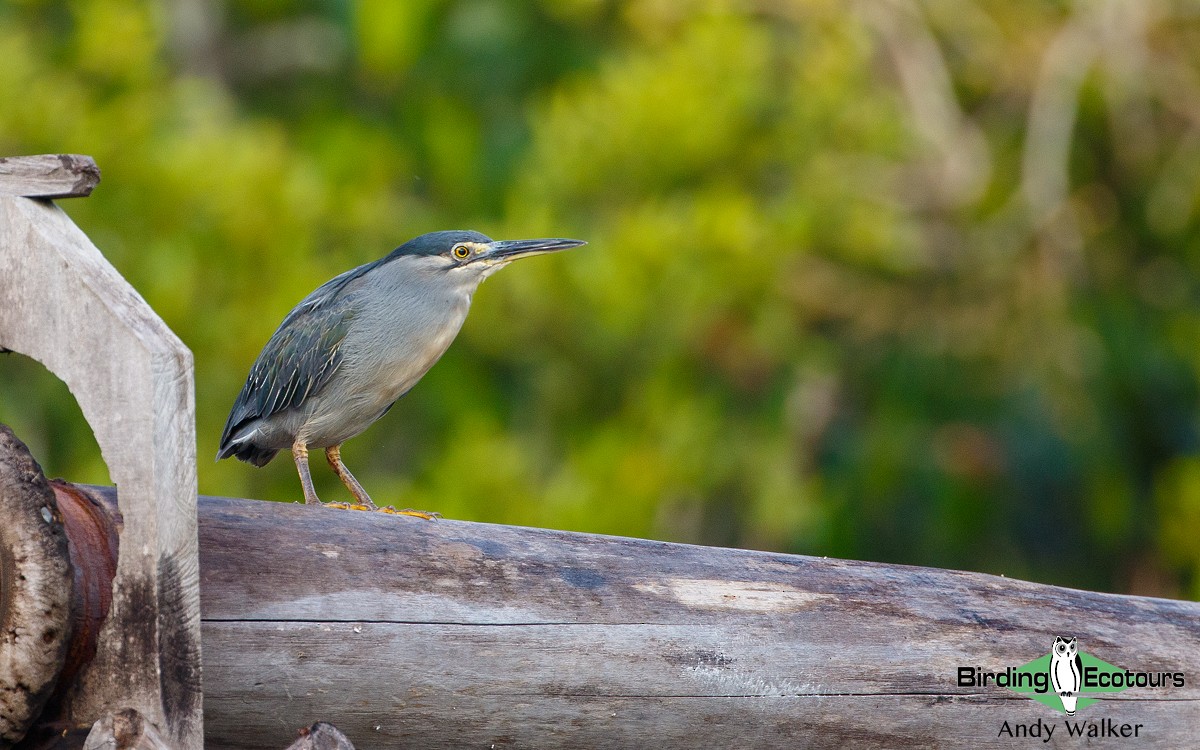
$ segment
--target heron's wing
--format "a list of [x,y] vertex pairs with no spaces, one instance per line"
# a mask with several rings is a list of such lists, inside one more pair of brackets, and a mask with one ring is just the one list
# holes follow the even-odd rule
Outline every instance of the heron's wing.
[[230,413],[221,440],[221,455],[231,452],[230,440],[244,424],[300,405],[310,396],[320,392],[342,362],[342,343],[354,317],[351,297],[345,293],[347,284],[369,270],[370,264],[344,273],[318,288],[289,313],[267,343],[252,367],[249,376]]

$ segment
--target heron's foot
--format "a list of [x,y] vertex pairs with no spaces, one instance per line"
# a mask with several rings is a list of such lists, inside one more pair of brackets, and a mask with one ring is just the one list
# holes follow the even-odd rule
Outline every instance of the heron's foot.
[[392,507],[386,507],[377,509],[381,512],[391,514],[411,516],[431,521],[435,521],[443,517],[439,512],[424,511],[411,509],[406,509],[398,510]]
[[375,504],[365,490],[355,483],[357,486],[348,486],[355,501],[351,505],[356,509],[376,511],[380,508]]
[[365,510],[374,511],[379,509],[365,491],[357,492],[352,491],[353,501],[348,503],[326,503],[327,506],[332,506],[357,510]]
[[356,503],[334,502],[320,503],[324,507],[329,508],[350,510],[363,511],[368,511],[379,510],[379,508]]

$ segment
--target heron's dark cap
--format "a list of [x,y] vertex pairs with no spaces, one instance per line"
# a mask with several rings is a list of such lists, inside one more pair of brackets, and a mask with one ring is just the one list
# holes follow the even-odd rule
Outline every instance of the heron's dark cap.
[[394,257],[404,255],[438,255],[444,253],[456,244],[465,242],[484,243],[493,242],[490,238],[478,232],[467,230],[448,230],[427,233],[412,239],[395,249],[388,257]]

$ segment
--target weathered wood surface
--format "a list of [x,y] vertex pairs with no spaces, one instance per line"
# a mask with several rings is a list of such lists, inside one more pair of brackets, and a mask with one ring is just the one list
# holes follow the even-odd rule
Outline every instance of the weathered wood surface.
[[96,721],[84,744],[84,750],[176,750],[151,722],[134,709],[124,709],[107,715]]
[[1083,650],[1127,669],[1181,671],[1188,675],[1185,689],[1125,691],[1081,711],[1076,719],[1142,723],[1138,747],[1193,747],[1200,732],[1200,604],[1086,592],[979,574],[684,545],[629,539],[231,499],[202,497],[199,506],[207,748],[282,747],[297,726],[317,715],[334,722],[358,748],[584,748],[1025,747],[1029,741],[996,736],[1004,722],[1061,722],[1058,713],[1000,688],[957,688],[956,667],[976,665],[999,672],[1046,654],[1055,635],[1077,635]]
[[32,156],[0,157],[0,195],[20,196],[30,198],[63,198],[88,196],[100,181],[100,172],[94,160],[89,156],[69,154],[49,154]]
[[[83,750],[176,750],[171,744],[154,726],[135,710],[125,709],[105,716],[96,722],[87,736],[83,745]],[[355,750],[353,744],[334,726],[325,722],[317,722],[300,730],[298,738],[286,750]]]
[[54,494],[36,462],[9,429],[0,424],[0,747],[7,747],[21,739],[54,691],[71,641],[72,575],[67,539],[60,521]]
[[113,602],[100,634],[97,654],[80,678],[69,707],[73,721],[89,723],[117,708],[137,707],[184,750],[199,750],[202,742],[198,576],[195,515],[196,479],[193,384],[191,354],[62,211],[50,202],[0,195],[0,345],[38,360],[68,385],[93,431],[113,481],[121,488],[120,509],[124,517]]

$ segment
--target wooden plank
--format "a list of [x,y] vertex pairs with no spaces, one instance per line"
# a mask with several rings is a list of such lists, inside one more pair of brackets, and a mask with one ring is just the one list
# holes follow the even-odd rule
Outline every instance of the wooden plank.
[[205,652],[207,747],[216,748],[278,747],[297,726],[317,715],[336,723],[359,749],[413,747],[579,748],[1024,747],[1030,741],[1000,735],[1004,723],[1054,722],[1063,736],[1062,715],[1004,689],[957,687],[959,665],[1002,671],[1047,654],[1056,635],[1076,635],[1083,650],[1128,669],[1182,671],[1188,678],[1184,689],[1125,691],[1083,710],[1075,719],[1141,723],[1139,747],[1188,747],[1200,733],[1200,604],[1080,591],[979,574],[673,544],[542,530],[204,497],[200,501],[202,624]]
[[31,156],[0,157],[0,195],[21,196],[31,198],[63,198],[88,196],[100,181],[100,171],[93,159],[88,156],[71,154],[51,154]]
[[0,346],[34,357],[67,384],[94,433],[113,481],[120,487],[120,508],[123,518],[112,606],[100,633],[96,658],[80,675],[67,710],[74,722],[87,725],[115,709],[134,707],[163,730],[180,750],[199,750],[202,742],[198,570],[195,511],[196,481],[192,355],[65,214],[52,203],[0,195]]

